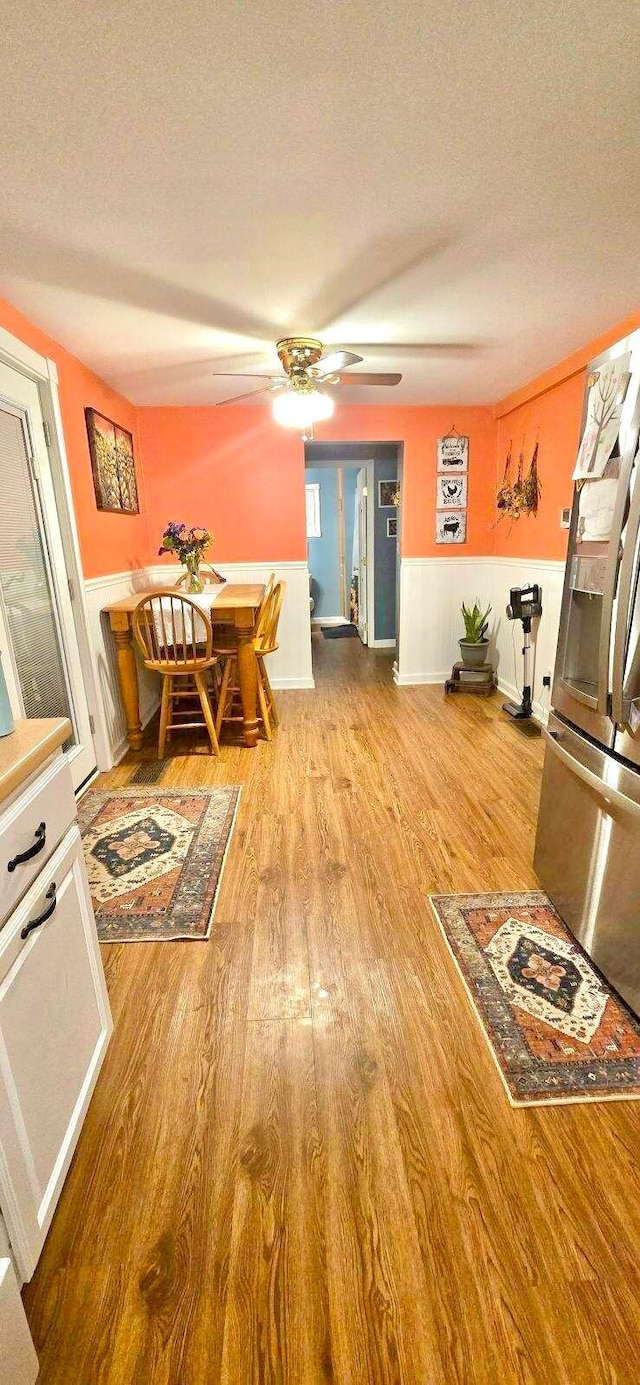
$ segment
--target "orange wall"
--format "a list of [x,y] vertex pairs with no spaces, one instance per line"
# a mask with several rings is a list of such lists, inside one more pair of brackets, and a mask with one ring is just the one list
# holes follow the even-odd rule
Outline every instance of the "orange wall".
[[[216,408],[148,408],[138,411],[147,478],[151,536],[158,539],[169,518],[209,526],[215,537],[213,561],[306,560],[304,501],[304,447],[298,434],[273,423],[269,405]],[[490,407],[461,408],[338,405],[334,418],[317,429],[316,441],[395,441],[403,443],[403,512],[402,551],[405,556],[426,556],[443,552],[434,543],[436,439],[453,425],[470,437],[470,504],[467,552],[475,555],[488,552],[494,493],[495,425]]]
[[[8,303],[0,299],[0,325],[37,352],[55,361],[58,369],[60,402],[84,574],[87,578],[135,568],[146,563],[150,555],[145,498],[144,474],[139,444],[135,407],[109,387],[65,349],[32,324]],[[137,516],[113,514],[97,511],[84,415],[85,406],[94,407],[133,433],[141,514]]]
[[572,503],[573,484],[571,479],[578,444],[584,392],[584,370],[499,419],[497,425],[497,452],[496,487],[501,483],[510,440],[512,444],[512,481],[515,475],[519,451],[524,442],[525,475],[537,436],[539,444],[538,464],[541,492],[538,516],[522,516],[516,522],[502,516],[494,529],[494,551],[496,555],[561,559],[566,556],[567,531],[560,528],[560,509]]
[[152,545],[156,553],[163,529],[170,519],[208,527],[214,535],[212,562],[306,560],[303,445],[298,434],[274,424],[270,412],[260,406],[233,406],[222,408],[171,407],[139,409],[138,414],[148,482],[149,522]]
[[561,559],[566,556],[567,531],[560,528],[560,510],[572,502],[573,486],[572,477],[580,431],[587,363],[617,341],[640,326],[640,314],[635,314],[588,344],[494,407],[497,423],[496,488],[501,482],[510,439],[512,443],[512,476],[524,438],[525,468],[528,467],[536,437],[539,442],[538,464],[541,487],[540,507],[537,516],[522,517],[515,522],[502,518],[495,528],[494,551],[496,555]]
[[[305,560],[306,552],[304,513],[304,447],[298,434],[274,424],[269,405],[216,408],[135,408],[10,305],[0,300],[0,325],[57,363],[62,413],[84,571],[87,578],[156,563],[160,536],[168,518],[206,525],[214,533],[213,561],[233,562]],[[454,426],[470,437],[468,529],[461,555],[495,554],[547,558],[564,558],[567,534],[559,526],[559,510],[571,502],[571,478],[580,424],[586,362],[640,324],[637,313],[494,407],[363,405],[338,404],[333,419],[317,428],[317,441],[391,441],[403,443],[403,499],[401,549],[404,557],[441,556],[448,551],[434,543],[437,438]],[[133,431],[141,509],[140,516],[120,516],[97,511],[84,418],[84,406],[92,406]],[[511,438],[515,462],[524,436],[526,463],[537,435],[539,439],[539,464],[542,492],[538,517],[496,523],[495,494]]]
[[491,542],[494,495],[495,424],[490,407],[414,406],[338,406],[332,419],[317,430],[317,441],[399,441],[403,443],[403,487],[401,552],[404,557],[443,556],[443,548],[435,543],[435,516],[437,449],[437,438],[448,431],[454,423],[459,432],[469,436],[468,528],[466,545],[458,551],[473,556],[488,553]]

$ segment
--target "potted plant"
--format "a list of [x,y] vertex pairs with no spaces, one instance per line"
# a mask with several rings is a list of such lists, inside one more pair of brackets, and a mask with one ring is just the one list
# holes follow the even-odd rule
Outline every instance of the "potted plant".
[[160,557],[166,552],[174,552],[180,561],[186,567],[189,577],[186,589],[188,593],[196,594],[203,592],[203,584],[199,575],[199,569],[205,552],[212,542],[212,536],[208,530],[198,527],[187,529],[184,523],[169,522],[162,536],[162,545],[158,552]]
[[479,668],[486,663],[486,655],[489,642],[485,635],[488,627],[488,617],[491,611],[490,604],[483,613],[476,600],[473,608],[468,608],[463,601],[461,609],[465,627],[465,636],[459,640],[460,649],[463,662],[468,668]]

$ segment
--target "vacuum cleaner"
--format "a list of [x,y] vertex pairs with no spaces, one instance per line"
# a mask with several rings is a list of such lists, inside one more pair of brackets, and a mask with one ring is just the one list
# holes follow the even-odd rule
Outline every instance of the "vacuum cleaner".
[[529,666],[531,644],[530,640],[532,620],[542,614],[541,590],[539,584],[532,584],[526,587],[510,589],[509,602],[506,608],[507,618],[511,621],[521,620],[523,629],[523,689],[521,704],[509,700],[503,704],[503,710],[514,719],[519,720],[529,719],[532,715],[532,702]]

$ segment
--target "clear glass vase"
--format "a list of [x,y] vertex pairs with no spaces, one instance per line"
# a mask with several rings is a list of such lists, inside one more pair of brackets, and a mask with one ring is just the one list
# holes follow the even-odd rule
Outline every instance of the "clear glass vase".
[[199,575],[200,560],[197,555],[191,554],[184,560],[188,575],[188,580],[186,586],[186,590],[188,594],[199,594],[203,592],[204,587]]

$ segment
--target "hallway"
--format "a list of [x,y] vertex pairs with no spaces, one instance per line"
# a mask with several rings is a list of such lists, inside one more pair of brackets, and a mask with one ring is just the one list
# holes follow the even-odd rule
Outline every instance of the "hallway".
[[[510,1107],[479,1028],[430,912],[427,893],[535,888],[531,860],[542,756],[541,741],[523,739],[495,699],[443,698],[442,687],[394,688],[390,652],[314,638],[316,691],[278,694],[282,723],[277,741],[251,752],[226,746],[217,763],[205,754],[174,758],[161,784],[243,783],[240,813],[210,942],[103,947],[116,1031],[44,1252],[24,1298],[45,1385],[327,1385],[599,1385],[636,1380],[640,1145],[636,1105],[630,1102],[516,1110]],[[140,756],[131,756],[101,783],[127,783]]]

